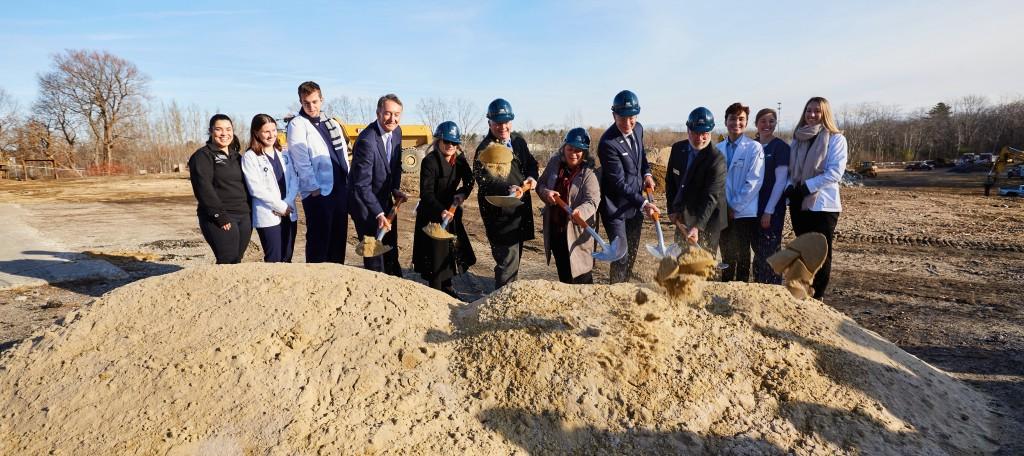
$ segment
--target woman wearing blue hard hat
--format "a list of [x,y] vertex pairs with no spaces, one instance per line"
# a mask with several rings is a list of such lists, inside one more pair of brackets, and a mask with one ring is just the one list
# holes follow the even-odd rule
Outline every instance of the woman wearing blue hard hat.
[[[585,226],[595,227],[600,198],[599,181],[589,154],[590,138],[584,128],[574,128],[568,132],[558,153],[551,157],[538,183],[538,195],[547,205],[543,211],[543,229],[545,253],[549,264],[554,255],[559,278],[562,283],[593,284],[592,270],[594,266],[593,256],[595,241],[585,230]],[[563,202],[569,206],[571,214],[562,207]]]
[[[425,155],[421,163],[420,178],[420,202],[417,210],[414,234],[413,257],[414,270],[420,274],[432,288],[441,290],[454,297],[459,298],[453,287],[452,278],[465,271],[477,262],[462,220],[462,202],[466,200],[474,187],[473,170],[461,150],[461,131],[455,122],[445,121],[438,125],[434,134],[435,140],[431,151]],[[431,229],[444,231],[433,235],[427,234]]]

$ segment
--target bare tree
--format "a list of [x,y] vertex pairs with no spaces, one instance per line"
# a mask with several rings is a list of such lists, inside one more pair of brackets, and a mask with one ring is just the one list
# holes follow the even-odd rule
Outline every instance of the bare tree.
[[2,88],[0,88],[0,152],[13,152],[15,145],[15,130],[18,123],[18,104],[10,94]]
[[450,109],[447,102],[443,99],[439,98],[422,98],[417,103],[416,110],[419,115],[420,121],[428,126],[432,132],[440,122],[442,122],[450,119]]
[[147,96],[148,77],[141,73],[133,63],[104,51],[68,50],[53,57],[54,70],[39,77],[41,93],[57,92],[59,98],[67,100],[71,112],[80,117],[88,127],[96,143],[95,161],[104,165],[109,170],[113,162],[114,151],[125,122],[132,118],[142,115],[141,103]]
[[465,134],[473,134],[477,132],[485,118],[483,111],[479,110],[475,103],[463,98],[457,98],[450,103],[452,118],[460,127]]

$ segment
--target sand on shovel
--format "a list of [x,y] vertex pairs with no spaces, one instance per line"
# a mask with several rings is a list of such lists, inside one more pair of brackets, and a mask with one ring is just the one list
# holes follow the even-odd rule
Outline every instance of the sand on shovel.
[[476,303],[461,305],[444,294],[401,279],[344,266],[243,264],[194,268],[140,281],[118,289],[3,354],[0,360],[0,454],[622,454],[987,454],[996,450],[985,397],[814,300],[795,301],[781,286],[707,283],[686,305],[657,288],[633,284],[577,286],[541,281],[519,281]]

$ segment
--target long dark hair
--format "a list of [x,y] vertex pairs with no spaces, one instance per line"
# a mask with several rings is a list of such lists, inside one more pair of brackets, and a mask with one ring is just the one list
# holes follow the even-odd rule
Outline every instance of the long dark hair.
[[[265,114],[258,114],[253,117],[250,128],[249,149],[250,149],[259,154],[263,154],[264,147],[258,136],[259,131],[268,123],[273,123],[276,127],[276,122],[272,116]],[[272,147],[278,152],[282,150],[281,146],[276,136]]]
[[[212,133],[214,127],[217,121],[225,120],[232,124],[233,129],[233,123],[229,116],[219,113],[214,115],[210,118],[208,130],[208,144],[213,144]],[[238,136],[233,134],[233,139],[228,148],[230,152],[240,152],[241,146]]]

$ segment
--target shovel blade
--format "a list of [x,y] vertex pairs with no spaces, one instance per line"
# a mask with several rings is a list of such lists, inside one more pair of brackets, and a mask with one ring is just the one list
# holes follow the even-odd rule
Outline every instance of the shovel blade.
[[612,240],[610,244],[603,245],[603,250],[600,252],[596,252],[591,255],[598,261],[614,262],[622,258],[626,255],[627,247],[621,237]]
[[514,208],[518,206],[524,204],[522,200],[513,196],[509,196],[494,195],[490,196],[486,196],[485,199],[486,201],[495,206],[505,208]]
[[455,237],[453,234],[442,228],[440,224],[436,223],[430,223],[422,228],[422,231],[428,236],[434,239],[439,240],[449,240]]
[[393,248],[378,241],[374,237],[368,236],[364,236],[364,240],[356,244],[356,253],[365,258],[379,257]]
[[646,248],[651,255],[658,259],[666,258],[667,254],[661,248],[658,244],[654,243],[646,243]]

